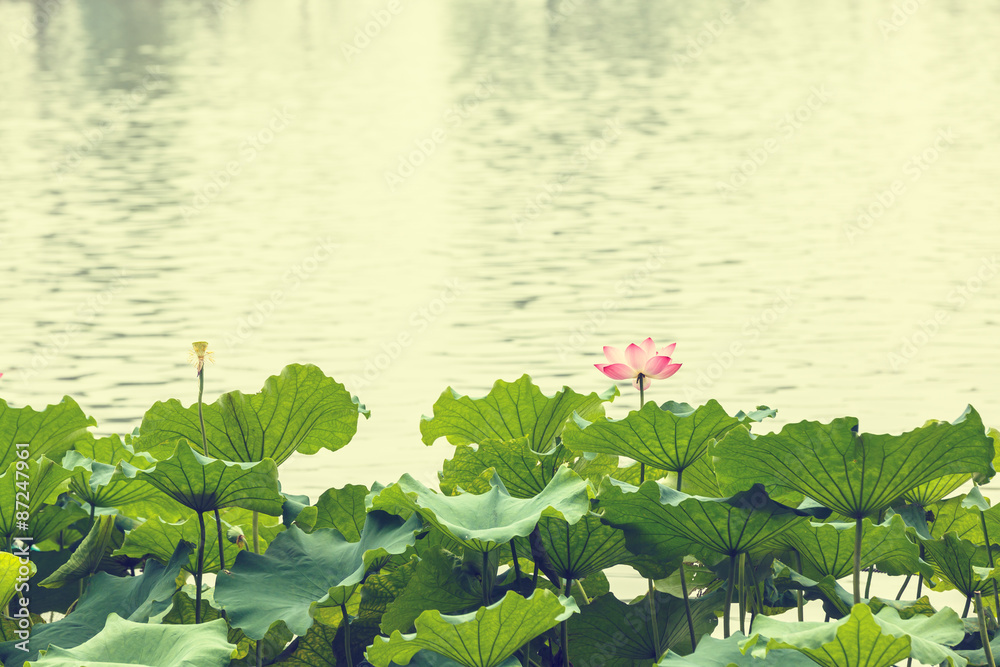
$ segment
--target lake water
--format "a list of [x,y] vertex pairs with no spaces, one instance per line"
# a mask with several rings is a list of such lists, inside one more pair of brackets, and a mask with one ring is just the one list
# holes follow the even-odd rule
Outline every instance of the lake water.
[[[417,425],[444,387],[479,396],[495,381],[529,373],[547,393],[567,384],[580,391],[604,390],[610,383],[593,368],[602,347],[642,340],[676,341],[681,373],[652,387],[648,398],[699,403],[714,396],[733,412],[765,403],[780,410],[773,425],[854,414],[868,431],[906,431],[930,418],[953,419],[971,402],[989,424],[1000,425],[998,245],[1000,5],[920,2],[807,3],[779,0],[686,3],[645,0],[386,0],[381,2],[208,0],[53,0],[47,3],[0,0],[0,236],[2,392],[12,404],[40,406],[72,394],[106,431],[129,432],[156,399],[196,399],[195,373],[186,362],[190,341],[208,339],[218,362],[207,371],[207,398],[231,389],[254,391],[289,362],[313,362],[357,393],[373,412],[351,445],[339,452],[291,459],[282,469],[285,489],[311,494],[350,482],[392,481],[406,471],[429,483],[451,446],[422,446]],[[637,400],[628,386],[610,412],[621,417]]]

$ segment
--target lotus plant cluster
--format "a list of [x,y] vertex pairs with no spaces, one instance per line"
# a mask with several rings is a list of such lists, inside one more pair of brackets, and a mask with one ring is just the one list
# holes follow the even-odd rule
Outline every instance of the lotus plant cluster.
[[[479,399],[447,388],[418,424],[422,444],[444,447],[445,457],[434,489],[409,476],[368,486],[351,484],[309,498],[279,484],[279,467],[291,457],[340,450],[351,442],[369,411],[348,388],[313,365],[289,365],[253,395],[232,390],[205,404],[207,342],[193,345],[194,383],[177,391],[198,399],[157,401],[131,434],[99,436],[94,422],[70,396],[39,410],[0,403],[0,662],[7,667],[148,666],[318,666],[521,667],[782,666],[996,665],[1000,512],[979,489],[995,475],[999,431],[987,428],[971,405],[952,421],[931,420],[901,434],[867,433],[853,416],[766,428],[776,411],[765,406],[732,412],[713,399],[696,406],[669,400],[669,378],[680,370],[673,344],[659,347],[650,338],[623,348],[606,347],[598,371],[624,386],[583,394],[565,386],[549,396],[528,377],[498,382]],[[632,599],[609,584],[609,569],[633,571],[646,592]],[[608,416],[609,403],[625,401],[631,408]]]

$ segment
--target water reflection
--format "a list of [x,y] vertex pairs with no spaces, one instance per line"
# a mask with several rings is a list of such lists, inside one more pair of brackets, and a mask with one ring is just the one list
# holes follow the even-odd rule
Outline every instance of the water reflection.
[[[992,379],[1000,368],[992,343],[1000,292],[990,268],[997,245],[997,79],[997,9],[924,4],[892,32],[880,27],[892,8],[865,3],[805,6],[785,0],[690,3],[590,0],[408,3],[387,14],[388,2],[299,2],[279,6],[248,0],[106,2],[65,0],[36,22],[37,3],[0,0],[0,240],[2,244],[4,396],[16,404],[44,404],[74,394],[107,430],[130,430],[153,400],[196,396],[186,351],[191,340],[210,340],[217,356],[206,391],[255,390],[288,362],[313,362],[348,383],[374,412],[353,445],[335,454],[290,460],[282,470],[288,487],[313,495],[333,484],[392,480],[406,470],[428,482],[449,448],[420,446],[416,423],[446,385],[475,395],[528,371],[548,392],[567,382],[584,391],[606,386],[591,366],[602,346],[653,336],[676,341],[684,370],[650,397],[701,402],[712,395],[733,411],[765,403],[780,408],[777,422],[856,414],[868,430],[901,430],[934,418],[954,418],[972,401],[990,423],[1000,423]],[[924,168],[907,170],[945,130],[954,136]],[[404,333],[407,341],[384,368],[369,369]]]

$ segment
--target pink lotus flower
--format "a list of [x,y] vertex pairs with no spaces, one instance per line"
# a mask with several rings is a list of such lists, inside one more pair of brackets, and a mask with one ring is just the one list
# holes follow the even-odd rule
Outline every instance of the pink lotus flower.
[[[672,363],[670,357],[677,343],[668,345],[657,350],[652,339],[648,338],[638,345],[632,343],[623,351],[606,345],[603,350],[609,364],[595,364],[596,368],[610,378],[617,380],[633,379],[633,385],[638,389],[645,390],[649,388],[652,379],[667,379],[680,369],[682,364]],[[638,380],[642,377],[642,387]]]

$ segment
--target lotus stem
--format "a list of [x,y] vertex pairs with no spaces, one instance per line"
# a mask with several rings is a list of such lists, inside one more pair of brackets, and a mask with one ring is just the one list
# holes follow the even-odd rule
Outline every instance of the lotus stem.
[[730,566],[723,618],[724,622],[724,638],[728,638],[731,634],[730,627],[730,614],[731,606],[735,585],[737,562],[736,556],[731,554],[729,566]]
[[[918,581],[917,586],[916,599],[919,599],[921,597],[923,581],[922,574],[918,574]],[[919,546],[919,557],[923,558],[925,554],[924,548],[922,542]]]
[[515,575],[515,587],[518,587],[521,576],[521,572],[514,540],[511,540],[510,545]]
[[[989,561],[989,565],[991,569],[995,568],[995,560],[992,551],[992,546],[986,521],[985,516],[982,510],[979,510],[979,515],[983,534],[988,554]],[[993,591],[995,604],[995,608],[1000,614],[1000,593],[997,588],[995,581],[993,587]]]
[[853,590],[854,604],[858,604],[861,602],[860,575],[861,569],[860,565],[861,561],[861,548],[863,529],[863,518],[859,516],[856,520],[855,541],[853,559]]
[[214,509],[214,514],[217,530],[217,535],[219,551],[220,567],[220,571],[226,571],[226,564],[224,551],[224,547],[221,517],[218,509]]
[[[561,638],[563,657],[563,667],[570,667],[569,648],[568,623],[568,619],[561,622]],[[571,589],[573,578],[567,577],[565,581],[565,595],[567,598],[571,596]]]
[[353,659],[351,653],[351,640],[349,620],[349,615],[346,607],[346,603],[342,603],[341,606],[344,628],[344,645],[347,667],[353,667]]
[[867,568],[867,579],[865,589],[865,593],[864,597],[867,599],[870,598],[870,591],[874,570],[874,565],[872,565]]
[[206,528],[203,513],[199,510],[198,514],[200,530],[200,538],[198,546],[195,582],[196,588],[195,621],[196,624],[200,623],[201,611],[200,607],[202,596],[202,584],[204,561],[204,551],[206,539]]
[[[696,647],[697,642],[688,595],[684,565],[682,560],[679,570],[681,589],[687,621],[690,639],[693,652]],[[680,493],[682,486],[682,481],[683,469],[677,471],[676,488]]]
[[204,423],[203,408],[204,373],[204,366],[198,371],[199,382],[198,405],[198,412],[203,444],[203,453],[207,458],[208,454],[206,432]]
[[896,601],[900,600],[911,579],[912,575],[907,575],[900,589],[895,598]]
[[485,550],[482,554],[482,569],[481,573],[482,591],[482,595],[484,606],[490,606],[490,584],[487,573],[489,565],[489,552]]
[[585,604],[590,604],[591,600],[579,579],[574,579],[573,582],[576,587],[583,598],[584,598]]
[[[796,593],[797,615],[799,623],[804,621],[804,611],[803,594],[802,590],[797,590]],[[802,572],[801,555],[799,551],[795,549],[794,554],[796,565],[796,570],[800,575]]]
[[[252,543],[253,551],[256,555],[260,553],[259,546],[259,515],[257,510],[252,511]],[[262,667],[262,653],[261,640],[257,640],[255,643],[255,651],[256,667]]]
[[990,644],[990,640],[986,625],[986,621],[980,592],[976,590],[975,597],[976,609],[979,623],[979,627],[981,639],[983,646],[986,659],[989,667],[996,667]]
[[738,560],[738,596],[738,602],[740,629],[741,634],[746,635],[745,620],[746,604],[745,606],[746,584],[745,561],[745,553],[740,553]]
[[[654,651],[658,658],[660,644],[659,631],[656,612],[655,593],[653,578],[647,579],[648,597],[648,603],[650,616],[651,632],[654,643]],[[641,372],[637,377],[637,381],[640,394],[640,412],[644,404],[644,376]],[[645,464],[640,461],[640,470],[639,485],[641,486],[645,480]]]
[[968,595],[966,601],[963,611],[962,616],[963,619],[967,618],[969,612],[971,608],[973,597],[972,595]]

